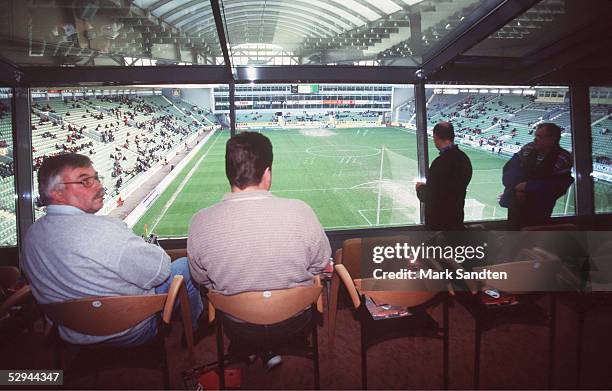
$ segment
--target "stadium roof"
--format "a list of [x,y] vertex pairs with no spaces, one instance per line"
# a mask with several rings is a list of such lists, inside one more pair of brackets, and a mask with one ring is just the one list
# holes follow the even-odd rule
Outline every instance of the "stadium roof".
[[[611,52],[608,44],[612,39],[607,23],[612,14],[612,2],[603,0],[382,0],[7,0],[0,16],[0,81],[8,85],[40,85],[64,82],[99,83],[152,83],[167,82],[328,81],[414,82],[418,80],[536,83],[599,77],[609,81]],[[171,67],[171,73],[140,68],[141,66]],[[131,71],[120,70],[139,68],[139,78]],[[91,72],[92,68],[107,70]]]

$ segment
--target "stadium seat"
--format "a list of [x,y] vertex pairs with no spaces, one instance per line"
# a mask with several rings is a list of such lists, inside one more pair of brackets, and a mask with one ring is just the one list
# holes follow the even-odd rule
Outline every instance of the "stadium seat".
[[[410,283],[415,283],[410,290],[370,290],[365,286],[366,279],[353,279],[344,264],[336,264],[334,270],[348,291],[354,308],[358,313],[361,336],[361,366],[362,388],[366,389],[368,384],[367,369],[367,349],[377,343],[393,338],[419,335],[443,340],[443,382],[444,388],[448,388],[448,303],[446,295],[435,289],[426,286],[425,280],[410,280]],[[407,316],[393,317],[374,319],[366,303],[370,300],[374,303],[403,308],[408,312]],[[426,310],[437,305],[441,300],[443,308],[442,328],[429,314]]]
[[111,335],[130,328],[161,311],[163,323],[170,324],[172,313],[177,296],[180,302],[182,322],[190,358],[193,358],[193,337],[188,299],[182,276],[175,276],[167,294],[134,296],[94,297],[44,304],[39,307],[54,324],[53,338],[56,344],[56,365],[64,371],[64,384],[72,384],[87,371],[98,371],[109,368],[134,367],[138,364],[136,358],[152,359],[153,363],[147,363],[154,367],[161,367],[163,371],[165,388],[169,389],[169,372],[164,342],[165,330],[160,330],[155,338],[148,343],[137,347],[115,348],[102,345],[77,345],[61,340],[57,327],[61,325],[81,333],[98,336]]
[[[312,286],[303,286],[287,289],[258,292],[247,292],[229,296],[213,291],[208,292],[209,304],[209,321],[216,320],[218,367],[221,390],[225,388],[225,367],[226,357],[224,352],[222,319],[225,314],[255,325],[273,325],[291,318],[308,307],[311,312],[311,342],[308,348],[309,356],[313,359],[314,375],[314,388],[319,389],[320,385],[318,345],[317,331],[318,315],[322,310],[322,288],[320,280],[317,275]],[[272,345],[282,344],[287,341],[248,341],[256,346],[260,343],[268,348]]]

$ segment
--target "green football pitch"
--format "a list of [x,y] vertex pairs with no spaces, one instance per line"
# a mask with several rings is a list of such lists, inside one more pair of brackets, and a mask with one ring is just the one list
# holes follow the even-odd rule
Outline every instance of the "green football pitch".
[[[413,131],[400,128],[347,128],[343,129],[315,129],[267,130],[261,131],[272,140],[274,151],[271,193],[281,197],[301,199],[314,209],[325,229],[332,230],[419,224],[419,204],[413,187],[417,179],[416,136]],[[149,232],[153,232],[162,237],[186,237],[191,217],[199,210],[218,202],[229,189],[224,166],[225,144],[230,135],[226,130],[213,135],[134,227],[135,233],[142,234],[146,223]],[[502,191],[501,179],[502,167],[508,158],[468,147],[462,147],[471,159],[474,171],[466,199],[466,220],[506,219],[506,210],[497,206],[497,197]],[[565,196],[557,205],[555,213],[573,213],[573,205],[565,205]],[[439,154],[430,139],[429,146],[430,162]]]

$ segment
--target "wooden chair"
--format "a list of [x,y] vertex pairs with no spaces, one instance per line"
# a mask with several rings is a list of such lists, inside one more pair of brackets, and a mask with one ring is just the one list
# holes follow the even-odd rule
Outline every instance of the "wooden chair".
[[[342,247],[335,252],[334,257],[334,265],[343,264],[351,276],[361,276],[362,238],[353,238],[344,241]],[[342,282],[336,272],[332,275],[330,298],[328,306],[328,342],[329,352],[332,353],[334,348],[337,310],[339,291],[340,286]]]
[[[336,274],[347,290],[353,306],[359,313],[361,336],[361,360],[362,388],[367,389],[367,349],[377,343],[391,338],[419,334],[443,339],[443,379],[444,387],[448,388],[448,303],[445,297],[443,300],[443,324],[442,329],[425,311],[430,305],[435,303],[434,298],[438,297],[441,291],[445,290],[443,283],[427,280],[404,281],[404,290],[368,290],[366,280],[352,278],[345,265],[339,263],[335,268]],[[412,309],[412,314],[406,317],[374,320],[366,306],[366,298],[370,298],[375,302]],[[415,284],[410,287],[405,283]]]
[[[54,324],[56,342],[57,365],[65,371],[64,381],[70,381],[68,370],[72,361],[76,361],[79,370],[96,369],[101,369],[98,360],[107,352],[110,362],[102,367],[122,368],[121,361],[126,360],[125,367],[134,367],[138,353],[147,354],[149,359],[156,359],[158,365],[160,356],[163,368],[165,388],[169,388],[169,376],[164,339],[166,333],[162,329],[152,341],[141,346],[124,348],[107,347],[103,344],[83,345],[72,344],[61,340],[56,327],[60,325],[81,333],[96,336],[102,336],[114,334],[130,328],[161,311],[163,323],[169,324],[177,297],[180,302],[182,321],[190,358],[193,360],[193,336],[189,301],[182,276],[175,276],[167,294],[130,296],[94,297],[44,304],[39,307]],[[96,364],[87,363],[88,359],[93,359]],[[74,360],[69,360],[69,355],[74,356]]]
[[[361,271],[362,249],[364,243],[362,238],[353,238],[344,241],[342,248],[338,249],[334,256],[334,265],[342,264],[351,276],[357,278],[361,276]],[[334,348],[337,310],[339,293],[339,289],[342,282],[336,272],[332,277],[328,310],[328,336],[329,352],[332,353]],[[387,243],[391,244],[405,241],[407,236],[386,236],[375,239],[381,244]],[[461,266],[454,261],[448,263],[454,268],[461,268]],[[449,292],[453,292],[452,287],[449,286]],[[435,260],[429,260],[436,266]],[[436,268],[442,269],[441,265]]]
[[256,325],[273,325],[291,318],[305,309],[312,311],[311,326],[312,341],[309,350],[310,355],[313,360],[315,389],[320,389],[320,383],[317,330],[318,314],[322,312],[322,286],[319,278],[317,275],[312,286],[301,286],[293,288],[279,290],[246,292],[234,295],[224,295],[215,291],[208,292],[209,304],[209,322],[216,320],[218,365],[220,385],[221,389],[225,388],[224,372],[226,359],[224,354],[222,316],[226,314],[246,322]]
[[471,270],[477,272],[487,269],[493,272],[506,272],[509,279],[480,280],[479,284],[483,287],[493,288],[505,294],[516,295],[519,303],[515,305],[503,307],[486,307],[477,295],[461,301],[475,319],[475,341],[474,372],[473,376],[474,388],[479,388],[481,361],[480,357],[482,338],[484,333],[501,325],[513,323],[547,326],[549,330],[548,341],[548,364],[547,377],[548,385],[552,386],[552,380],[555,355],[555,324],[556,302],[554,293],[548,294],[549,303],[548,310],[535,303],[544,296],[543,292],[551,292],[562,289],[578,289],[579,283],[574,275],[565,267],[557,256],[545,250],[538,248],[523,248],[516,255],[517,261],[497,264],[480,267],[475,267]]
[[582,378],[582,367],[584,332],[584,327],[590,313],[605,307],[609,310],[612,305],[612,296],[611,292],[612,284],[612,240],[602,240],[601,238],[608,233],[598,231],[599,241],[596,240],[590,254],[588,283],[583,291],[572,295],[561,296],[565,305],[575,313],[577,320],[577,337],[575,355],[576,359],[575,372],[575,382],[573,386],[578,389],[581,388]]

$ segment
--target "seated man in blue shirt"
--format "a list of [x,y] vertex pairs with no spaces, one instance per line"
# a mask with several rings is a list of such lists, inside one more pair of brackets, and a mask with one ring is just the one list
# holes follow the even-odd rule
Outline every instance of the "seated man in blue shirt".
[[[169,257],[162,248],[146,242],[119,219],[94,215],[103,207],[104,193],[101,181],[89,158],[78,154],[64,154],[48,158],[43,162],[38,172],[38,184],[41,203],[47,206],[47,214],[35,222],[28,230],[24,242],[21,265],[31,283],[33,295],[38,302],[43,304],[93,296],[108,296],[141,295],[167,293],[174,275],[184,275],[189,298],[194,330],[203,308],[202,300],[190,277],[187,258],[183,258],[171,263]],[[71,343],[80,344],[104,343],[116,346],[135,346],[146,342],[157,334],[158,317],[154,316],[130,328],[114,335],[102,336],[85,335],[63,327],[59,329],[61,338]]]

